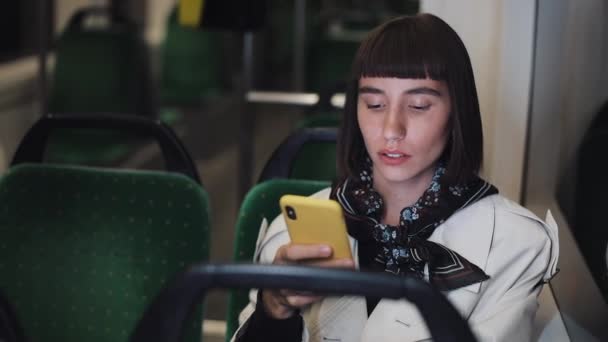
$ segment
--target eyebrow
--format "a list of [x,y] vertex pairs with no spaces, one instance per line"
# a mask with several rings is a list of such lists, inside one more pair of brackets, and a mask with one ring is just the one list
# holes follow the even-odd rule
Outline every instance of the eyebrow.
[[[409,89],[402,93],[410,95],[421,94],[426,94],[441,97],[441,92],[435,89],[428,87],[419,87],[415,88]],[[383,90],[373,87],[367,86],[363,86],[359,88],[359,94],[384,94]]]
[[359,94],[366,94],[364,93],[373,94],[381,94],[385,93],[381,90],[377,88],[368,86],[363,86],[359,88]]

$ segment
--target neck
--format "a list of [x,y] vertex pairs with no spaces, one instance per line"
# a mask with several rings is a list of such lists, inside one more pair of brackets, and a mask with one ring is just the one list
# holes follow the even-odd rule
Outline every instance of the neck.
[[430,185],[436,168],[432,167],[422,173],[404,182],[391,182],[385,179],[378,179],[374,178],[374,188],[382,197],[384,201],[384,211],[382,219],[383,223],[391,225],[399,225],[399,216],[403,208],[413,205],[424,193]]

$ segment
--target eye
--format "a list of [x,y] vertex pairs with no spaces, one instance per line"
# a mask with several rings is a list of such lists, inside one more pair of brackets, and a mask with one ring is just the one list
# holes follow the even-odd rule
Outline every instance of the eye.
[[366,104],[367,108],[371,110],[377,110],[382,108],[385,106],[382,104]]
[[430,104],[427,104],[423,105],[410,105],[408,106],[409,108],[414,110],[415,111],[424,111],[428,110],[431,106]]

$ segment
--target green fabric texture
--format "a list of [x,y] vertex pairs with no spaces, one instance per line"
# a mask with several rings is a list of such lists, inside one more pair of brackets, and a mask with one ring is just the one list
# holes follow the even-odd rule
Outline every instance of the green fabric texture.
[[114,165],[134,151],[137,146],[145,140],[134,137],[127,133],[100,129],[58,129],[51,132],[45,153],[45,160],[52,163],[97,166],[110,166]]
[[222,39],[219,32],[196,29],[180,26],[177,19],[177,12],[175,11],[168,17],[167,33],[162,49],[161,88],[161,100],[164,104],[183,105],[198,105],[203,99],[219,94],[222,89],[222,70],[223,58],[221,53]]
[[49,101],[49,111],[53,113],[100,113],[151,114],[146,112],[151,111],[148,95],[145,91],[148,81],[146,77],[145,48],[138,39],[135,32],[126,32],[114,30],[88,31],[67,30],[58,40],[56,48],[56,60]]
[[[130,28],[119,26],[106,29],[92,29],[68,28],[57,41],[56,58],[49,100],[49,112],[59,114],[64,113],[90,115],[101,113],[119,113],[127,115],[143,115],[151,117],[156,116],[150,83],[150,76],[145,47],[136,30]],[[53,162],[92,165],[112,165],[133,151],[129,133],[109,133],[72,130],[62,130],[49,138],[47,154],[48,160]]]
[[[252,262],[261,221],[265,218],[270,222],[280,214],[279,199],[283,194],[310,195],[330,186],[330,182],[309,180],[291,179],[273,179],[258,184],[249,191],[243,201],[239,211],[236,226],[233,257],[235,262]],[[229,341],[238,326],[238,316],[240,312],[248,303],[248,290],[235,290],[230,292],[227,325],[226,341]]]
[[[187,177],[177,174],[148,171],[134,171],[99,169],[83,167],[65,167],[47,164],[22,164],[10,169],[0,182],[0,288],[14,305],[29,341],[126,341],[146,307],[161,289],[173,276],[193,263],[207,260],[209,251],[209,214],[207,194],[200,186]],[[187,341],[200,341],[203,309],[199,309],[189,326],[187,334]]]
[[327,181],[331,181],[336,178],[337,173],[336,168],[336,142],[306,142],[300,149],[293,160],[289,177],[295,179],[323,180]]

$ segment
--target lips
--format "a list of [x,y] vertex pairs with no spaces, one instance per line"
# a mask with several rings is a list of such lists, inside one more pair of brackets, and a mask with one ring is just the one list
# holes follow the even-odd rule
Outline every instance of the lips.
[[383,150],[378,153],[378,154],[382,162],[387,165],[399,165],[406,162],[411,156],[407,154],[397,150]]

